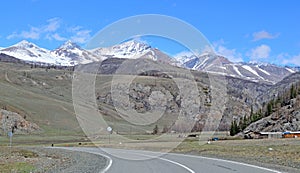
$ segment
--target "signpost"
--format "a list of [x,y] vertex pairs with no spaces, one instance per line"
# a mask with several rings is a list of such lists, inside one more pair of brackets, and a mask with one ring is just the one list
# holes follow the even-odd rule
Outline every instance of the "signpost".
[[113,129],[111,129],[113,128],[109,126],[108,125],[107,130],[109,133],[109,145],[110,143],[110,136],[111,134]]
[[12,140],[13,134],[10,130],[10,132],[8,132],[8,136],[10,137],[10,147],[12,147]]

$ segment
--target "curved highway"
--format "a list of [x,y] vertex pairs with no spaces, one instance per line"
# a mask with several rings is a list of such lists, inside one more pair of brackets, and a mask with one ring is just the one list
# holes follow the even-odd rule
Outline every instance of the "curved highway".
[[156,152],[145,151],[135,150],[111,149],[105,148],[61,148],[76,151],[80,151],[85,152],[92,153],[104,156],[108,158],[107,167],[101,172],[114,173],[180,173],[279,173],[281,172],[265,168],[238,162],[224,160],[190,155],[176,154],[170,153],[164,154]]

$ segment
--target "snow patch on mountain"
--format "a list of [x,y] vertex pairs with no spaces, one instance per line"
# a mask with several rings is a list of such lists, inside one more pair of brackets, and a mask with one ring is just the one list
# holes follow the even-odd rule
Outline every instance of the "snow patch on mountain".
[[265,79],[262,77],[254,70],[249,66],[247,65],[243,65],[242,67],[247,70],[254,74],[255,75],[262,79]]
[[239,76],[243,76],[239,70],[238,67],[237,67],[233,64],[232,66],[235,71]]
[[262,69],[258,66],[256,66],[260,71],[270,76],[271,74],[268,72]]
[[289,68],[284,68],[287,70],[292,73],[293,73],[297,72]]

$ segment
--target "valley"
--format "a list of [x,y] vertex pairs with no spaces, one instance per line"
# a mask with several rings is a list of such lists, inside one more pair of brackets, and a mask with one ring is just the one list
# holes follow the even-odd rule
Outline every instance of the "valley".
[[[47,64],[21,60],[12,56],[0,54],[0,134],[1,146],[5,147],[9,145],[8,131],[13,131],[13,146],[79,146],[92,147],[97,146],[106,147],[160,151],[168,151],[208,156],[233,160],[238,160],[257,165],[256,159],[261,160],[261,166],[281,170],[298,171],[298,161],[294,158],[298,153],[294,150],[299,147],[297,139],[279,139],[241,140],[248,131],[256,132],[265,131],[299,131],[299,106],[299,96],[293,98],[289,104],[284,104],[280,110],[274,109],[270,116],[262,117],[249,124],[235,136],[230,136],[229,133],[233,120],[239,124],[260,110],[265,110],[268,103],[289,90],[293,85],[297,87],[300,80],[300,73],[284,67],[275,67],[275,71],[280,73],[274,74],[272,82],[264,80],[257,81],[253,78],[244,78],[227,73],[226,75],[215,72],[178,67],[168,60],[168,56],[164,57],[164,61],[153,60],[153,54],[148,52],[136,59],[118,58],[111,55],[102,61],[81,64],[74,66],[61,66],[57,64]],[[89,76],[95,76],[95,96],[96,108],[106,124],[105,127],[87,127],[91,129],[103,129],[92,133],[87,132],[82,122],[96,119],[89,119],[88,110],[84,116],[77,114],[74,108],[74,87],[83,87],[89,83],[82,80],[83,86],[74,86],[74,80],[78,79],[79,72]],[[267,148],[274,148],[280,154],[270,153]],[[256,153],[261,153],[253,157],[253,144],[257,147]],[[114,129],[110,135],[106,130],[106,125]],[[235,69],[239,65],[225,65],[227,70],[230,66]],[[229,148],[233,145],[240,146],[233,151]],[[262,71],[262,67],[253,67],[249,68]],[[288,154],[291,159],[285,159],[283,152]],[[132,114],[127,114],[129,109]],[[214,69],[220,69],[216,65]],[[284,73],[279,72],[280,68]],[[97,69],[96,73],[93,69]]]

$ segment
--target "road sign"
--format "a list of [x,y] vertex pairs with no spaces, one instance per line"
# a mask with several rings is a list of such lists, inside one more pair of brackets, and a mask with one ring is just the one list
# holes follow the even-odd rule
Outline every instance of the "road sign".
[[13,133],[12,132],[8,132],[8,136],[11,137],[13,136]]
[[112,131],[112,127],[108,126],[110,127],[107,127],[107,131],[110,132]]

